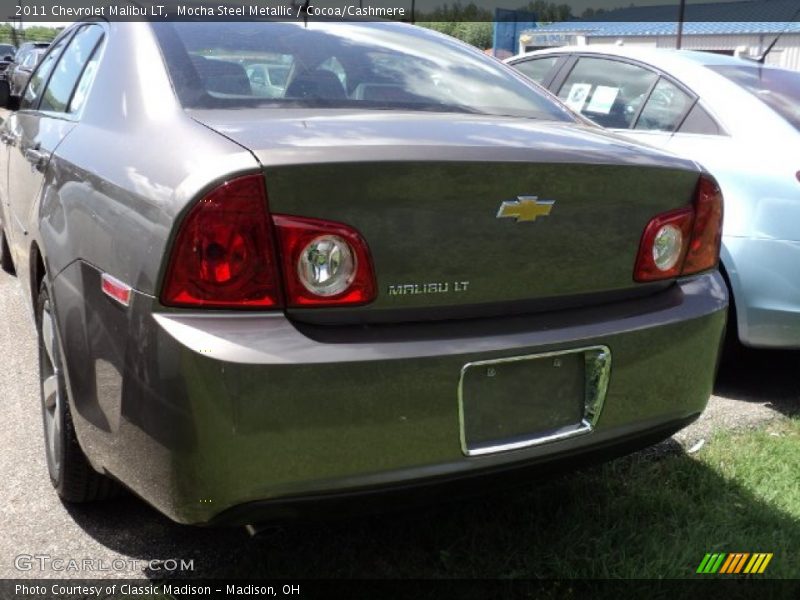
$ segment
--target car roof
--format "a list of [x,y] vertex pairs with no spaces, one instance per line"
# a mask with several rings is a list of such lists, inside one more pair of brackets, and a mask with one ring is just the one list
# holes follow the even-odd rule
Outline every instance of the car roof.
[[594,44],[590,45],[576,45],[545,49],[516,55],[506,60],[512,62],[524,57],[574,53],[611,55],[638,60],[648,63],[656,67],[667,69],[684,65],[713,66],[741,66],[758,64],[750,60],[709,52],[635,46],[623,46],[612,44]]

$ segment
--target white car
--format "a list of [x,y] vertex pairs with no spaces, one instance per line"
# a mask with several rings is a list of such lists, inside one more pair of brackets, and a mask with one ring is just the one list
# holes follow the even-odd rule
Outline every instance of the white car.
[[651,48],[591,45],[556,48],[516,56],[504,61],[556,94],[569,107],[598,124],[630,138],[665,149],[701,163],[718,181],[726,203],[721,266],[731,291],[739,340],[750,347],[800,348],[800,73],[762,65],[754,61],[708,53]]

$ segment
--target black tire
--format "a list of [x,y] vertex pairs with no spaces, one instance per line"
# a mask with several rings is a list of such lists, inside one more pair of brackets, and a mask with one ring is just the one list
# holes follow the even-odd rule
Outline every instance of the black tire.
[[39,370],[46,459],[51,482],[59,496],[65,501],[79,503],[105,499],[117,494],[118,487],[112,480],[94,470],[89,463],[78,442],[70,411],[55,323],[55,317],[46,284],[43,280],[40,286],[36,313],[39,344]]
[[728,369],[733,366],[741,359],[744,352],[744,347],[739,338],[739,334],[737,322],[737,310],[732,288],[726,272],[722,269],[720,270],[728,290],[729,303],[726,327],[722,344],[721,355],[720,360],[722,369]]
[[10,95],[10,83],[6,80],[0,80],[0,106],[7,107],[9,102]]
[[4,230],[0,227],[0,268],[7,273],[15,276],[15,269],[6,238]]

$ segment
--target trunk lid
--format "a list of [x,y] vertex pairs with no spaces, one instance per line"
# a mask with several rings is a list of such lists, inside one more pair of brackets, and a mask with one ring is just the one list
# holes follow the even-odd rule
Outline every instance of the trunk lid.
[[656,214],[690,204],[700,169],[693,163],[625,141],[593,128],[501,118],[448,115],[331,112],[326,118],[299,111],[195,111],[193,117],[252,151],[263,165],[271,212],[340,221],[358,229],[369,244],[377,278],[378,298],[370,305],[353,309],[311,309],[291,311],[299,319],[407,320],[490,315],[598,302],[640,294],[643,287],[631,278],[644,225]]

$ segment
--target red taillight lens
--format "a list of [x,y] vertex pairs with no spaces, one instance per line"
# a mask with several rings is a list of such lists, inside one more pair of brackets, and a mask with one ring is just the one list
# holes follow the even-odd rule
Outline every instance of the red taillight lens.
[[161,298],[162,303],[169,306],[220,308],[264,308],[281,306],[281,296],[262,175],[249,175],[226,182],[202,198],[184,218],[174,243]]
[[[356,230],[340,223],[308,218],[269,214],[263,175],[249,175],[227,182],[202,198],[184,218],[175,240],[160,299],[166,306],[218,308],[250,308],[254,309],[311,306],[334,306],[364,304],[375,299],[376,291],[373,267],[367,244]],[[283,283],[279,274],[279,263],[283,268]]]
[[680,275],[685,255],[689,246],[694,216],[694,211],[690,208],[685,208],[660,215],[651,220],[648,224],[642,237],[634,275],[634,280],[642,282],[675,277]]
[[715,181],[706,177],[701,177],[697,189],[694,203],[696,215],[691,240],[684,264],[682,274],[687,275],[714,268],[719,261],[719,257],[722,233],[723,203],[722,195]]
[[367,244],[358,232],[344,224],[309,218],[273,214],[273,222],[276,228],[283,268],[287,306],[294,307],[355,305],[367,303],[374,300],[376,293],[372,263]]
[[682,275],[689,275],[713,268],[718,264],[721,241],[723,202],[721,193],[715,181],[707,176],[701,176],[696,191],[693,206],[659,215],[652,219],[646,227],[641,240],[634,271],[634,280],[640,282],[654,281],[672,278]]

